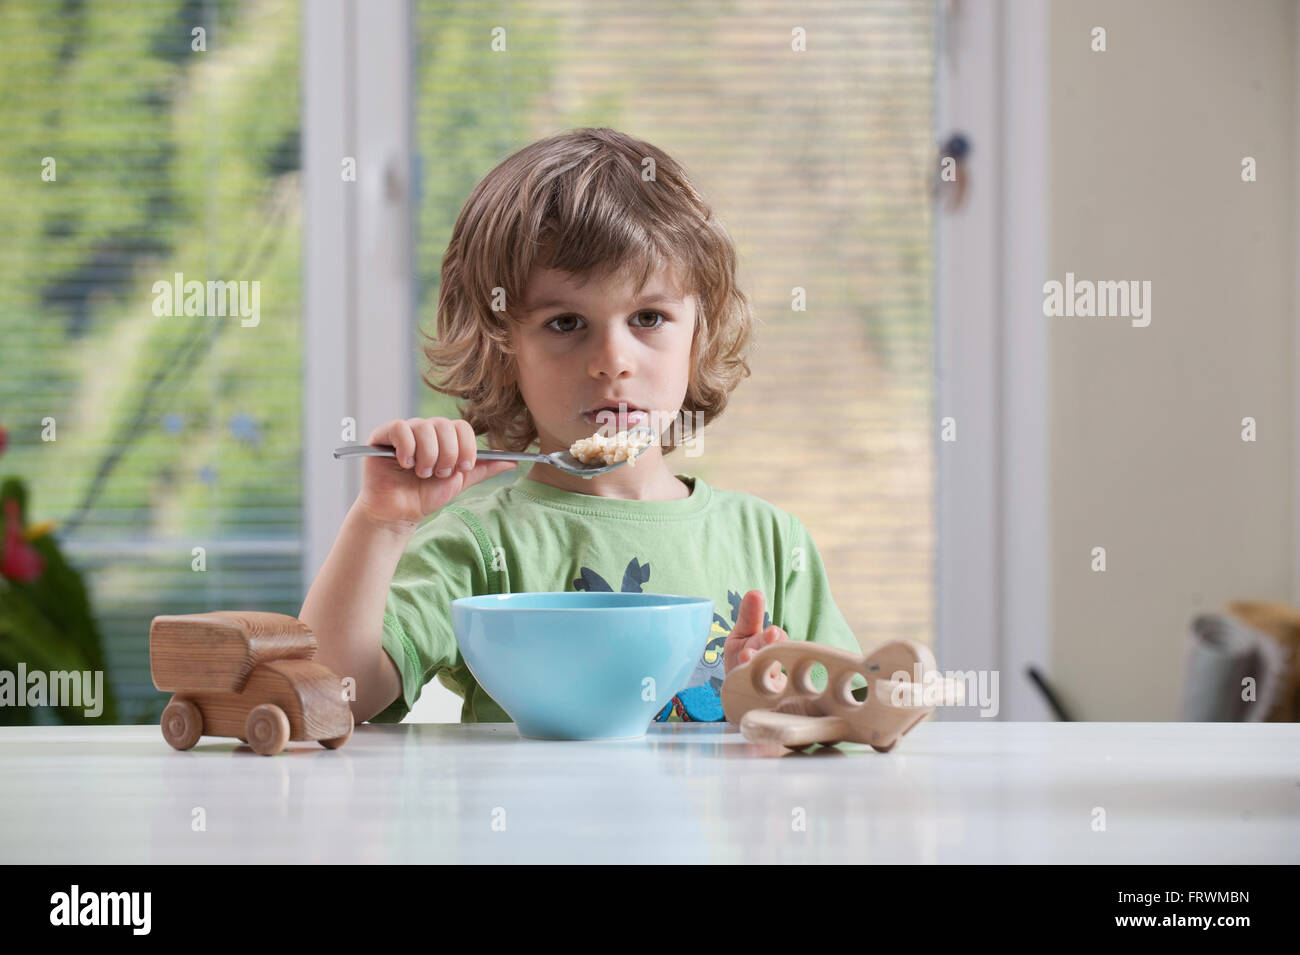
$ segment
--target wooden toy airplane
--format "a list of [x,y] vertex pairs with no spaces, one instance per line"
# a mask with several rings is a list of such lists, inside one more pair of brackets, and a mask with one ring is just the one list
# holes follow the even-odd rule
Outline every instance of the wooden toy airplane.
[[[788,640],[766,647],[727,674],[720,692],[725,715],[750,741],[778,743],[792,749],[805,749],[816,744],[829,745],[842,741],[865,743],[882,752],[890,752],[901,738],[934,710],[934,704],[926,705],[927,688],[936,684],[948,701],[959,686],[949,679],[938,679],[936,661],[930,649],[916,640],[892,640],[865,655],[815,643]],[[810,680],[811,667],[820,661],[829,672],[825,691],[819,693]],[[850,680],[859,673],[867,680],[867,698],[860,703],[850,693]],[[781,688],[778,663],[787,669],[785,685]],[[915,682],[918,673],[925,684]],[[907,679],[894,678],[901,672]]]

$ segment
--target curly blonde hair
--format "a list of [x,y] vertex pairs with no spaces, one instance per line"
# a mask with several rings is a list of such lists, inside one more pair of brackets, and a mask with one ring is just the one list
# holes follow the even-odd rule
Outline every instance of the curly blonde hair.
[[422,330],[430,373],[421,377],[434,390],[458,398],[459,413],[492,447],[521,452],[538,440],[537,429],[519,388],[510,324],[521,322],[528,278],[534,267],[556,269],[582,280],[613,275],[635,280],[638,294],[654,272],[667,267],[682,276],[697,300],[688,388],[676,422],[661,439],[662,453],[675,451],[678,430],[689,436],[691,421],[711,422],[725,410],[731,391],[750,373],[748,360],[755,321],[752,305],[737,283],[737,256],[730,236],[676,161],[649,143],[609,128],[579,128],[538,140],[505,159],[477,184],[458,216],[442,264],[435,339]]

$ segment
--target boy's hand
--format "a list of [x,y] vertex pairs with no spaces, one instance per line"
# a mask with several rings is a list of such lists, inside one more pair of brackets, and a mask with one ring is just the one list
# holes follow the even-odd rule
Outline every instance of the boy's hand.
[[[730,672],[735,667],[748,662],[758,651],[769,645],[788,639],[786,632],[778,626],[769,626],[766,630],[762,629],[765,601],[762,590],[750,590],[743,596],[735,625],[724,642],[724,674]],[[773,682],[778,687],[783,687],[786,679],[785,675],[780,673],[780,665],[773,663],[774,673]]]
[[517,464],[511,461],[486,461],[478,464],[476,439],[470,424],[463,419],[417,418],[395,419],[375,429],[368,438],[367,444],[391,444],[396,450],[396,458],[369,456],[364,459],[363,486],[357,501],[366,514],[379,523],[397,525],[416,524],[448,503],[464,490]]

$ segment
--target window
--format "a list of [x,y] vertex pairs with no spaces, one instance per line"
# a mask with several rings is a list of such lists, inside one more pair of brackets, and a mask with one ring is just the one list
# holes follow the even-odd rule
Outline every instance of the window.
[[252,3],[135,0],[131,3],[45,3],[30,0],[0,4],[0,85],[5,97],[6,133],[0,140],[4,227],[0,234],[0,419],[11,439],[0,472],[27,480],[31,520],[52,520],[65,553],[84,572],[122,722],[154,720],[168,698],[154,690],[149,671],[147,628],[154,614],[249,608],[296,614],[301,606],[299,66],[299,7],[293,0]]
[[[934,8],[925,0],[799,7],[756,1],[730,4],[724,12],[707,2],[643,5],[587,2],[508,4],[415,0],[414,137],[421,180],[416,215],[417,321],[434,332],[439,269],[455,217],[474,184],[505,156],[542,135],[575,126],[611,126],[648,140],[682,160],[731,231],[741,257],[741,278],[760,318],[752,378],[741,384],[725,414],[704,432],[704,454],[688,459],[681,448],[668,459],[675,471],[696,474],[717,486],[751,492],[795,514],[808,526],[826,561],[836,601],[864,645],[901,636],[933,643],[934,486],[930,172],[933,162]],[[455,401],[422,388],[418,414],[456,416]],[[492,53],[492,30],[504,27],[507,53]],[[792,50],[796,26],[806,33],[806,53]],[[806,310],[794,311],[795,288],[805,290]],[[515,480],[523,466],[493,480]]]
[[[758,495],[798,515],[819,541],[840,606],[865,644],[896,635],[932,640],[934,559],[930,171],[933,156],[934,6],[923,0],[790,8],[765,2],[614,5],[587,0],[489,5],[435,0],[383,4],[143,0],[127,4],[20,2],[0,4],[0,74],[9,122],[1,147],[5,222],[0,244],[0,421],[11,437],[0,471],[28,481],[31,521],[52,520],[66,553],[86,575],[123,721],[149,720],[165,701],[149,680],[147,631],[154,614],[242,608],[294,613],[356,490],[357,470],[330,460],[343,421],[355,421],[360,442],[379,421],[401,414],[456,414],[452,402],[418,385],[419,343],[407,321],[432,329],[442,254],[456,214],[475,182],[510,152],[548,132],[579,125],[613,125],[659,144],[685,163],[732,231],[760,322],[753,374],[706,436],[704,456],[673,455],[673,469]],[[508,54],[491,52],[492,27],[505,27]],[[410,342],[410,368],[395,369],[403,340]],[[796,26],[804,31],[806,51],[792,50]],[[302,101],[301,66],[315,97]],[[339,175],[350,156],[356,176]]]

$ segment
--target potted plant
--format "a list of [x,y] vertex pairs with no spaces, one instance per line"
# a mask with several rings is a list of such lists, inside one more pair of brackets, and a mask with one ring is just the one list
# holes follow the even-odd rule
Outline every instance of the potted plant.
[[[8,683],[16,698],[0,706],[0,725],[29,725],[37,722],[34,708],[27,705],[27,686],[17,684],[20,667],[29,676],[53,672],[105,673],[102,644],[81,574],[66,561],[54,536],[52,522],[28,525],[27,488],[21,479],[7,476],[0,484],[0,671],[8,671]],[[83,705],[48,706],[48,712],[64,723],[116,723],[116,706],[108,679],[102,678],[101,711],[94,717],[87,716]],[[0,426],[0,456],[7,445],[7,432]]]

